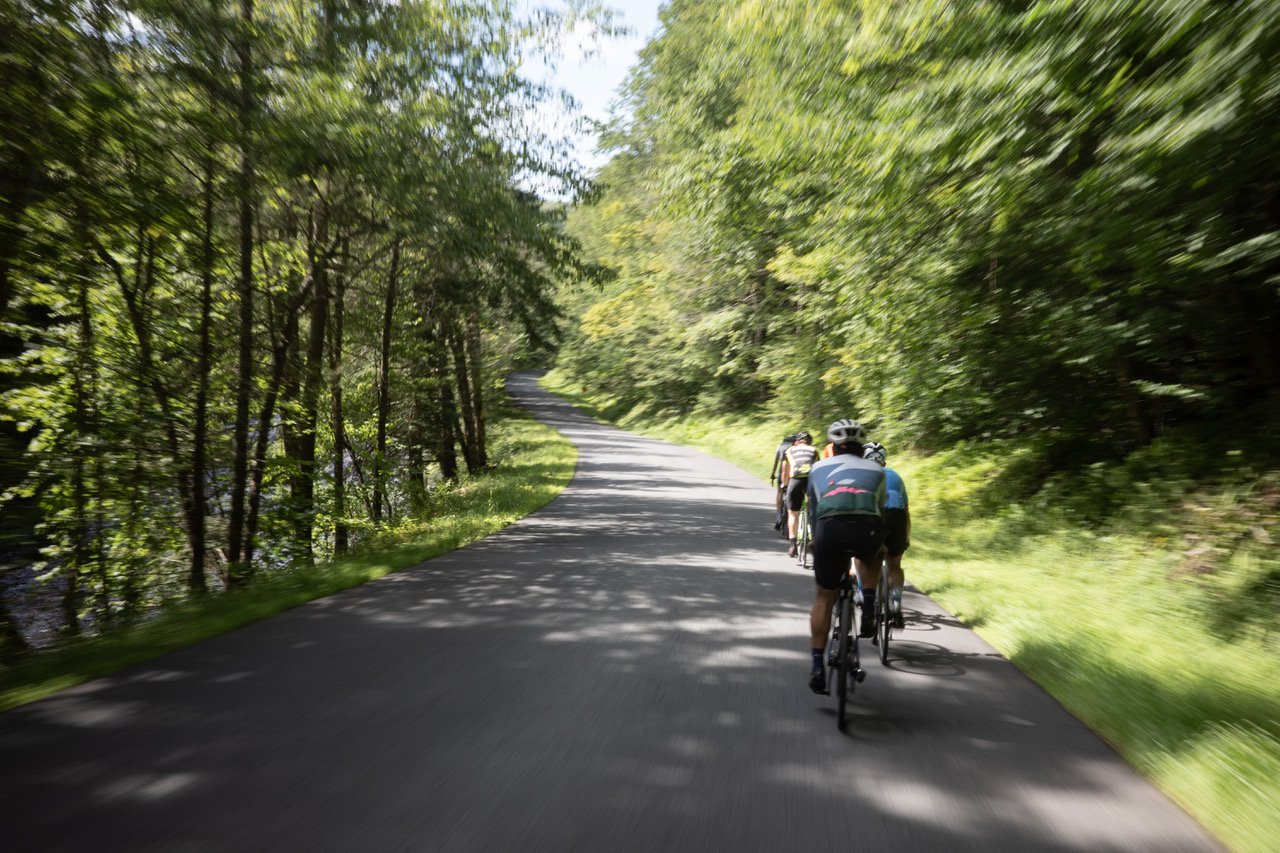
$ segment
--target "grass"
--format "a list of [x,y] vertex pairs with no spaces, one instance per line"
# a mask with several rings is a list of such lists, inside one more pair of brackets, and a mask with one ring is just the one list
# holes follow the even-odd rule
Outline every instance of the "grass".
[[57,650],[35,654],[14,666],[0,669],[0,710],[14,707],[259,620],[304,603],[421,563],[480,539],[547,504],[566,487],[575,469],[577,454],[571,443],[553,430],[525,416],[508,412],[492,424],[490,451],[495,468],[454,488],[435,491],[423,516],[390,531],[344,558],[307,570],[259,576],[250,587],[200,601],[188,601],[131,630],[87,638]]
[[[1158,532],[1131,522],[1102,529],[1045,506],[991,505],[992,488],[1017,460],[1007,456],[959,452],[928,457],[891,456],[890,463],[904,475],[912,498],[913,544],[907,556],[908,578],[990,642],[1233,850],[1272,851],[1280,834],[1280,651],[1268,619],[1240,620],[1229,633],[1215,619],[1212,598],[1221,583],[1184,572],[1186,521],[1166,513]],[[824,425],[754,418],[689,415],[664,419],[622,410],[609,397],[591,396],[562,373],[552,371],[543,384],[598,417],[652,436],[705,450],[765,479],[780,437],[804,426],[820,436]],[[1253,566],[1248,577],[1275,577],[1275,554],[1253,552],[1241,560],[1269,560],[1270,568]],[[1220,571],[1228,579],[1233,568],[1229,563]]]

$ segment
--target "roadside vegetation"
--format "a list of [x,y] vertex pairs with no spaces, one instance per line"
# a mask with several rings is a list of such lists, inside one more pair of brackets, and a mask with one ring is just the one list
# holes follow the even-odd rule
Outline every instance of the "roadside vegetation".
[[307,568],[272,572],[248,587],[205,601],[187,599],[161,610],[136,627],[79,639],[50,652],[29,655],[16,666],[0,669],[0,710],[18,705],[250,623],[311,600],[405,569],[483,538],[551,501],[566,487],[575,469],[577,454],[573,444],[553,430],[508,407],[495,421],[491,438],[492,467],[431,492],[422,514],[387,526],[342,558]]
[[556,136],[524,121],[558,95],[521,74],[526,58],[549,56],[578,12],[523,13],[510,4],[443,0],[311,4],[290,0],[218,0],[195,4],[145,0],[0,1],[0,623],[0,668],[63,642],[141,625],[156,608],[189,598],[221,611],[217,597],[365,550],[385,532],[434,515],[439,497],[491,464],[488,430],[493,385],[554,333],[552,291],[560,276],[583,273],[560,207],[543,204],[530,185],[572,199],[587,182]]
[[[1280,564],[1270,537],[1280,535],[1280,482],[1265,478],[1190,493],[1175,479],[1136,481],[1131,498],[1121,506],[1108,499],[1110,481],[1089,485],[1087,475],[1077,484],[1111,509],[1108,518],[1078,512],[1056,496],[1015,497],[1008,484],[1028,455],[1013,445],[957,447],[945,453],[890,452],[890,465],[904,475],[911,499],[914,538],[905,562],[909,581],[971,627],[1074,713],[1234,850],[1271,850],[1280,826],[1280,615],[1276,580]],[[581,381],[554,370],[542,384],[604,421],[716,455],[765,480],[780,437],[805,427],[819,437],[838,412],[801,422],[763,415],[657,414],[638,411],[608,394],[583,394]],[[1072,489],[1082,507],[1089,496]]]

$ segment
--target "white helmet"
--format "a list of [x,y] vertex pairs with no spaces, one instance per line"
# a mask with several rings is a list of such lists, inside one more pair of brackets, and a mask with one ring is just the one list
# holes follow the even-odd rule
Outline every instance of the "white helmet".
[[887,452],[883,445],[877,442],[871,442],[864,445],[862,455],[864,459],[872,460],[884,467],[887,463]]
[[866,437],[862,426],[859,422],[849,419],[841,419],[831,424],[827,432],[828,439],[832,444],[839,445],[862,444]]

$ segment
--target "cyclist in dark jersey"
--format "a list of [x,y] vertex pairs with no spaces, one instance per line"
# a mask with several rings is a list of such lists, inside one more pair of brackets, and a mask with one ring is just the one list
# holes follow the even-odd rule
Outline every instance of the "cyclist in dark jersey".
[[910,545],[911,524],[907,492],[903,479],[897,472],[887,466],[887,452],[883,446],[875,441],[864,446],[863,456],[885,467],[887,497],[883,513],[886,533],[885,548],[889,575],[888,584],[890,591],[894,628],[905,628],[901,607],[902,588],[905,582],[902,557]]
[[797,551],[797,530],[800,510],[805,497],[810,469],[816,460],[818,451],[813,445],[810,433],[803,431],[796,434],[795,442],[785,453],[780,476],[780,480],[785,491],[785,504],[788,511],[788,524],[787,531],[789,542],[788,555],[795,558]]
[[778,483],[775,498],[775,507],[776,511],[775,530],[783,531],[786,520],[783,485],[779,477],[779,470],[787,451],[792,445],[799,433],[784,436],[776,450],[771,471],[770,484]]
[[879,578],[879,558],[885,535],[882,513],[886,498],[886,476],[880,465],[861,456],[865,436],[859,423],[846,419],[832,424],[827,432],[836,454],[813,465],[808,482],[809,520],[812,531],[816,594],[810,616],[812,665],[809,687],[820,694],[826,690],[824,651],[840,583],[849,570],[851,556],[863,589],[863,624],[859,636],[874,637],[876,625],[875,591]]

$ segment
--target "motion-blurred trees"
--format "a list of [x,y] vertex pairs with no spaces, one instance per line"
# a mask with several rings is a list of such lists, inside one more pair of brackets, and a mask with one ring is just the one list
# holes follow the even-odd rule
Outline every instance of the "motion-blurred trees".
[[[505,3],[442,0],[299,3],[288,0],[84,0],[0,0],[0,334],[4,428],[3,508],[10,562],[39,534],[46,573],[60,581],[65,628],[132,622],[157,601],[248,582],[259,568],[302,567],[341,550],[375,523],[406,517],[438,478],[457,478],[459,453],[473,473],[487,465],[484,419],[491,372],[486,340],[552,332],[551,280],[579,263],[553,212],[519,188],[533,175],[571,195],[585,185],[552,143],[522,125],[528,111],[547,95],[519,75],[521,56],[556,19],[520,20]],[[9,653],[22,641],[0,607],[0,650]]]
[[1049,445],[1113,454],[1144,446],[1176,425],[1211,424],[1231,412],[1235,431],[1258,431],[1280,413],[1277,284],[1280,269],[1280,5],[1264,0],[1113,0],[791,2],[740,0],[713,5],[674,0],[664,11],[662,35],[646,48],[610,137],[615,156],[601,176],[606,188],[596,206],[576,211],[570,225],[594,255],[618,273],[603,295],[572,292],[566,304],[582,316],[562,352],[566,367],[635,404],[727,410],[767,406],[800,417],[852,412],[926,445],[992,435],[1033,435]]

